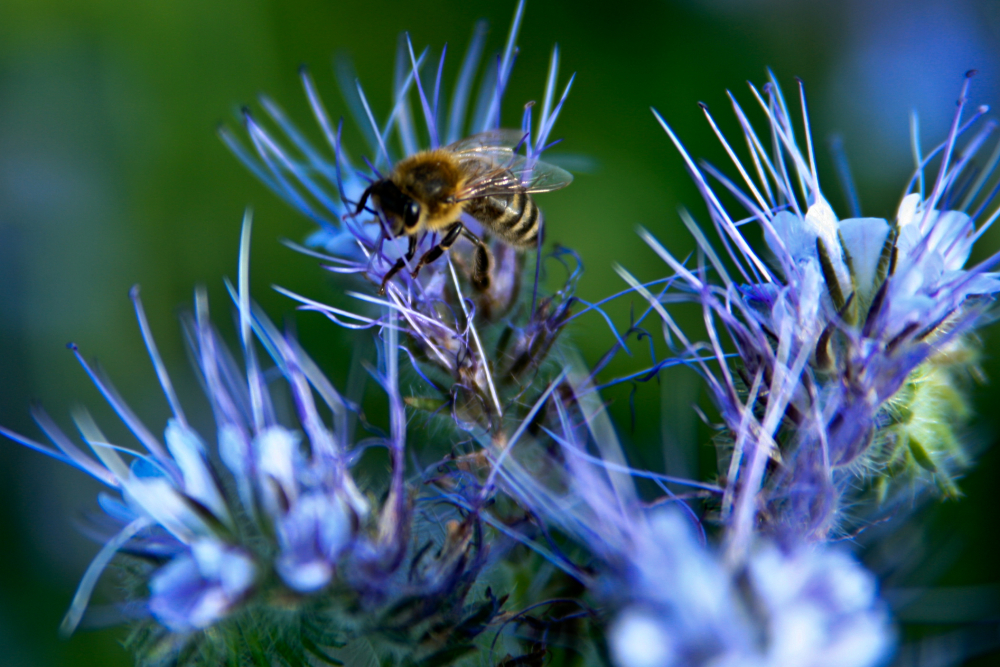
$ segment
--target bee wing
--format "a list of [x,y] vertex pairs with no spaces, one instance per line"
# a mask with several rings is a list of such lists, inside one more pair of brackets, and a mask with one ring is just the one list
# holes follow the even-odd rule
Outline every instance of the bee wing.
[[444,149],[453,154],[470,177],[455,199],[462,200],[521,192],[530,193],[551,191],[567,186],[574,179],[570,173],[558,167],[539,161],[530,164],[526,157],[515,153],[515,149],[523,142],[525,135],[521,130],[507,129],[496,129],[479,133],[451,144]]
[[467,165],[468,172],[474,174],[464,185],[455,198],[461,201],[484,197],[509,194],[520,192],[527,193],[546,192],[564,188],[574,180],[572,174],[557,166],[538,161],[531,163],[526,157],[509,152],[504,162],[480,160],[483,164]]
[[445,147],[444,150],[454,153],[459,157],[466,156],[473,158],[477,156],[488,157],[495,155],[512,155],[514,150],[522,141],[526,135],[521,130],[507,129],[495,129],[482,132],[457,141]]

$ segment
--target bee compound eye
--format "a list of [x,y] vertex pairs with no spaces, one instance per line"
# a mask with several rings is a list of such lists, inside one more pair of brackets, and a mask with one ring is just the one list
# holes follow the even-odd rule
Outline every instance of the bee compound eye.
[[406,208],[404,214],[404,225],[407,227],[413,227],[417,224],[420,214],[420,206],[417,202],[413,201]]

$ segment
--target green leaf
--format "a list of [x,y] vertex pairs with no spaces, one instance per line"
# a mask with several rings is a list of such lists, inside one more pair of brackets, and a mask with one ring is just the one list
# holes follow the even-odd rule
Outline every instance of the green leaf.
[[382,667],[381,663],[375,650],[370,641],[363,638],[359,638],[348,643],[344,648],[338,649],[334,652],[337,658],[343,661],[341,663],[347,667]]
[[305,650],[312,655],[329,665],[341,666],[346,663],[327,654],[326,651],[306,635],[302,635],[300,640]]
[[418,663],[423,667],[440,667],[452,664],[458,659],[478,649],[474,645],[466,644],[449,647],[439,651],[424,659]]
[[280,658],[290,667],[299,667],[305,664],[305,657],[302,653],[291,646],[283,639],[278,638],[274,642],[274,648]]

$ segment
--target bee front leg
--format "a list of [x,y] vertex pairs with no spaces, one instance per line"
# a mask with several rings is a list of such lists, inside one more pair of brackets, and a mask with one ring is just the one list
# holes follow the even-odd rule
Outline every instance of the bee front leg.
[[364,208],[373,190],[378,182],[369,185],[365,190],[360,198],[353,216],[359,215]]
[[396,262],[384,276],[378,293],[380,296],[385,294],[386,285],[390,279],[404,267],[406,263],[412,261],[416,251],[418,240],[416,236],[409,236],[409,243],[408,250],[404,258],[400,257]]
[[449,249],[462,233],[464,229],[464,225],[460,222],[456,222],[450,227],[447,230],[440,242],[425,253],[421,258],[418,264],[412,271],[411,276],[415,278],[423,266],[432,262],[439,258],[445,250]]
[[491,281],[490,274],[490,267],[491,261],[489,251],[485,244],[474,234],[466,228],[463,228],[462,235],[464,236],[475,245],[474,267],[472,273],[471,280],[473,287],[479,291],[484,291],[488,289]]

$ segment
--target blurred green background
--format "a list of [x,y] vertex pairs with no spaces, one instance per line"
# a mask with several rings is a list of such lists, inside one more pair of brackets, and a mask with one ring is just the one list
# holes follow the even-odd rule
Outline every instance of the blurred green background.
[[[27,410],[35,398],[69,429],[68,408],[82,402],[114,436],[123,433],[64,346],[71,340],[102,363],[123,395],[155,431],[168,414],[139,335],[126,291],[138,282],[159,344],[188,411],[211,423],[187,362],[176,314],[188,305],[195,284],[207,285],[221,325],[231,321],[221,278],[235,275],[240,216],[248,203],[255,207],[252,291],[274,318],[293,320],[305,345],[340,383],[355,334],[345,334],[316,314],[289,314],[291,302],[269,289],[274,283],[315,298],[332,299],[338,289],[314,261],[278,244],[279,237],[301,241],[313,227],[254,180],[213,136],[216,125],[265,90],[317,138],[295,71],[308,62],[332,115],[344,113],[330,63],[335,52],[349,53],[379,115],[388,109],[396,36],[409,29],[417,46],[450,44],[452,75],[478,18],[491,21],[490,49],[500,49],[513,11],[514,1],[262,0],[4,0],[0,5],[0,424],[37,437]],[[563,150],[591,157],[596,165],[568,190],[544,197],[549,238],[577,249],[587,268],[579,294],[594,301],[624,287],[610,267],[619,261],[643,279],[664,275],[664,268],[633,232],[642,223],[681,257],[694,246],[675,212],[683,201],[704,221],[704,208],[676,153],[648,111],[653,105],[670,121],[694,154],[724,165],[724,156],[694,103],[705,101],[730,133],[736,130],[723,90],[730,89],[749,107],[746,79],[762,83],[770,66],[792,94],[796,75],[807,83],[814,132],[830,201],[846,215],[825,145],[832,132],[842,134],[867,215],[891,215],[909,171],[908,112],[919,109],[925,146],[943,138],[965,70],[977,68],[972,101],[996,104],[1000,87],[1000,4],[994,0],[887,1],[697,0],[607,4],[529,1],[506,109],[507,124],[516,124],[522,103],[540,97],[552,44],[562,47],[563,77],[576,70],[579,77],[554,135],[566,138]],[[0,666],[128,665],[120,628],[81,632],[66,642],[55,632],[82,572],[99,547],[74,527],[84,512],[94,510],[98,485],[76,471],[3,441],[0,453]],[[941,645],[988,651],[997,634],[999,451],[992,450],[962,484],[966,498],[924,511],[933,530],[920,547],[898,547],[923,554],[912,581],[945,585],[955,598],[910,610],[911,618],[946,636]],[[631,426],[628,386],[608,393],[637,462],[698,473],[690,448],[697,430],[689,404],[703,398],[694,377],[674,372],[662,384],[639,387]],[[977,388],[978,418],[968,434],[972,446],[986,448],[1000,430],[997,383]],[[570,332],[592,362],[613,340],[596,317]],[[1000,379],[1000,331],[985,336],[985,373]],[[112,576],[95,597],[96,608],[116,599]],[[990,232],[980,243],[980,256],[1000,246],[1000,233]],[[628,301],[610,309],[621,327],[628,321]],[[348,125],[346,142],[360,153],[361,136]],[[639,369],[642,355],[614,366],[622,372]],[[675,445],[688,450],[688,457],[663,451]],[[988,653],[972,664],[995,664]],[[983,621],[970,629],[950,622]]]

